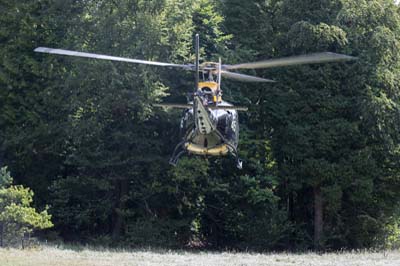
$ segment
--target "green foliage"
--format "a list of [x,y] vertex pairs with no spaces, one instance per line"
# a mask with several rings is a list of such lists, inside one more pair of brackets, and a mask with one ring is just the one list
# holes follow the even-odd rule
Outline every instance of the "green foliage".
[[4,167],[0,168],[0,187],[4,187],[8,186],[12,183],[12,179],[10,174],[7,170],[7,167]]
[[0,186],[0,229],[1,247],[5,244],[13,244],[20,241],[24,234],[31,232],[35,229],[43,229],[50,228],[54,225],[51,221],[51,215],[47,213],[48,208],[39,213],[31,205],[33,202],[33,191],[28,188],[24,188],[23,186],[15,186],[11,185],[12,179],[9,172],[3,166],[0,173],[0,180],[7,180],[7,183],[2,183]]
[[398,250],[400,247],[400,232],[399,221],[394,219],[395,220],[385,226],[385,230],[384,234],[385,238],[383,242],[383,248],[387,249]]
[[288,40],[290,43],[291,49],[295,54],[311,52],[317,50],[336,51],[345,46],[347,43],[346,33],[340,28],[336,26],[323,23],[320,23],[316,25],[305,21],[300,21],[294,24],[293,24],[288,33]]
[[221,15],[217,10],[216,3],[218,1],[210,0],[202,0],[194,2],[194,11],[193,16],[194,32],[201,34],[201,45],[204,55],[209,61],[215,53],[220,55],[224,52],[225,48],[225,44],[232,36],[228,35],[222,31],[221,27],[224,19]]
[[127,228],[126,237],[123,243],[127,246],[136,248],[141,247],[169,248],[178,248],[184,246],[184,243],[181,238],[182,237],[181,228],[186,225],[185,220],[183,219],[176,220],[172,219],[148,219],[138,219],[128,225]]
[[[190,246],[249,249],[300,249],[313,247],[314,223],[314,188],[321,189],[324,227],[321,243],[327,248],[360,248],[386,245],[396,247],[400,186],[400,118],[399,61],[400,19],[398,7],[388,0],[359,1],[349,0],[320,1],[308,0],[218,0],[115,1],[36,0],[32,1],[0,1],[0,56],[0,160],[8,164],[18,185],[12,187],[10,175],[4,167],[0,171],[1,217],[17,224],[12,230],[22,231],[52,226],[47,211],[38,214],[31,206],[34,189],[38,206],[49,204],[57,233],[67,241],[104,241],[112,245],[126,243],[135,246],[149,245],[175,247]],[[161,101],[185,101],[186,93],[194,88],[192,74],[157,67],[44,55],[32,52],[39,45],[176,63],[191,63],[194,59],[192,45],[195,32],[201,35],[202,59],[217,60],[220,55],[226,64],[314,52],[331,51],[357,56],[357,62],[302,66],[252,71],[248,73],[277,79],[278,84],[244,84],[223,80],[224,99],[250,107],[249,113],[241,114],[240,156],[244,159],[244,170],[236,170],[231,158],[183,158],[175,169],[166,164],[177,140],[180,113],[153,109],[152,104]]]
[[[398,133],[399,95],[398,83],[395,79],[398,69],[398,32],[400,23],[396,7],[388,1],[262,1],[236,2],[226,1],[224,10],[230,22],[226,26],[235,33],[233,41],[244,45],[250,56],[263,58],[265,51],[270,51],[266,56],[300,54],[309,52],[330,51],[356,55],[360,58],[356,64],[294,67],[285,70],[265,71],[265,75],[273,73],[282,82],[262,94],[258,88],[248,88],[246,97],[260,104],[253,113],[257,135],[271,139],[274,162],[277,166],[280,182],[276,193],[288,207],[290,220],[305,232],[299,235],[313,235],[313,187],[321,187],[323,196],[325,236],[323,241],[326,247],[368,247],[380,243],[376,239],[385,220],[398,207],[398,201],[389,199],[400,192],[394,180],[398,179],[398,153],[399,137]],[[269,22],[268,28],[261,23],[253,23],[252,31],[246,33],[243,24],[261,19]],[[255,35],[267,39],[257,43]],[[261,34],[267,30],[270,34]]]

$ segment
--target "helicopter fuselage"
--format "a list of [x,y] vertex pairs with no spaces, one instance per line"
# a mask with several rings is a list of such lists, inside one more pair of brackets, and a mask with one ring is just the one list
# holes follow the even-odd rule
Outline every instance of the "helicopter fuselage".
[[231,152],[235,152],[238,144],[239,132],[239,127],[238,114],[236,110],[229,109],[225,109],[233,106],[230,103],[222,100],[218,82],[208,81],[199,83],[198,90],[193,97],[193,101],[188,103],[194,108],[189,108],[184,111],[184,115],[181,121],[181,135],[185,142],[183,146],[189,153],[200,155],[207,155],[216,156],[225,155]]
[[171,164],[176,165],[180,156],[185,153],[207,156],[222,156],[231,153],[236,159],[237,163],[237,167],[241,169],[242,163],[238,156],[237,148],[239,139],[239,127],[238,110],[246,112],[247,108],[235,106],[228,102],[222,100],[222,92],[220,88],[220,76],[217,81],[213,81],[211,74],[208,81],[198,82],[197,90],[193,94],[193,99],[185,105],[179,104],[173,104],[169,105],[161,104],[159,106],[180,108],[185,107],[180,125],[181,141],[176,147],[170,160]]
[[[194,108],[185,110],[184,115],[181,121],[181,133],[182,137],[185,141],[184,148],[190,153],[200,155],[207,155],[216,156],[225,155],[236,150],[238,144],[239,134],[239,127],[238,114],[236,110],[225,110],[221,109],[215,110],[210,109],[200,103],[198,99],[195,98]],[[233,106],[227,102],[222,101],[220,106]]]

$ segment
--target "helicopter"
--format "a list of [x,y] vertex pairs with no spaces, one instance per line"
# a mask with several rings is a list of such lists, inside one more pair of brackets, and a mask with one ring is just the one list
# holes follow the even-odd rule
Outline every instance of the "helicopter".
[[248,111],[247,107],[236,106],[222,99],[221,81],[222,77],[245,82],[276,82],[273,80],[239,73],[234,71],[240,69],[254,69],[280,67],[295,65],[310,64],[356,60],[356,57],[330,52],[324,52],[272,59],[261,61],[229,65],[221,63],[221,59],[217,62],[204,62],[200,65],[199,50],[199,34],[195,34],[195,53],[196,59],[195,64],[179,64],[151,61],[106,55],[43,47],[37,47],[34,51],[36,52],[79,57],[107,60],[150,65],[182,69],[195,72],[195,84],[191,99],[185,104],[166,103],[152,104],[156,107],[184,109],[180,124],[180,136],[181,140],[176,146],[168,163],[175,165],[184,153],[207,156],[223,156],[231,153],[236,160],[237,168],[242,169],[243,163],[238,154],[239,134],[239,120],[238,111]]

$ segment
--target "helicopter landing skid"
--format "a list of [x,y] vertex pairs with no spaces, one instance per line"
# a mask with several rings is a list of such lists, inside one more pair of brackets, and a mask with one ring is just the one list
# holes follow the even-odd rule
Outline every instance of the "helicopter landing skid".
[[[186,138],[187,138],[189,134],[187,134],[185,138],[179,143],[177,144],[171,157],[169,161],[170,165],[176,166],[178,162],[180,157],[186,152],[186,148],[185,150],[184,145],[187,141]],[[219,136],[224,143],[228,146],[229,150],[231,153],[235,158],[236,162],[236,166],[239,170],[243,168],[243,162],[239,157],[237,150],[237,149],[234,145],[230,144],[228,140],[218,131],[220,130],[216,130],[217,135]]]
[[240,171],[243,167],[243,161],[238,158],[235,159],[237,159],[236,162],[237,163],[236,166]]
[[234,157],[235,157],[236,161],[236,167],[241,170],[243,167],[243,162],[239,157],[237,151],[237,150],[233,145],[227,144],[229,148],[230,147],[231,148],[231,152]]
[[239,157],[237,150],[237,148],[233,145],[229,143],[225,137],[221,134],[219,130],[216,130],[216,132],[218,135],[224,142],[229,148],[230,151],[235,158],[236,160],[236,167],[241,170],[243,167],[243,162]]
[[169,161],[170,164],[174,166],[176,166],[180,157],[186,152],[183,146],[186,141],[184,140],[177,144],[177,146],[175,148],[173,153]]

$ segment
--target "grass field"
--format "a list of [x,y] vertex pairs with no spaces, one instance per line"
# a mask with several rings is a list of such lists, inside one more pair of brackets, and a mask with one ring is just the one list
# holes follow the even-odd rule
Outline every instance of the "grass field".
[[7,266],[103,266],[113,265],[124,266],[132,265],[149,266],[157,265],[188,266],[196,265],[213,266],[245,266],[249,265],[281,266],[285,265],[324,266],[340,265],[351,266],[368,266],[373,265],[400,266],[400,251],[392,251],[383,253],[361,252],[335,253],[328,253],[320,255],[314,253],[300,254],[273,253],[269,254],[245,253],[224,253],[196,252],[154,251],[116,251],[85,249],[77,250],[64,248],[48,247],[40,247],[42,248],[28,250],[12,249],[0,249],[0,266]]

